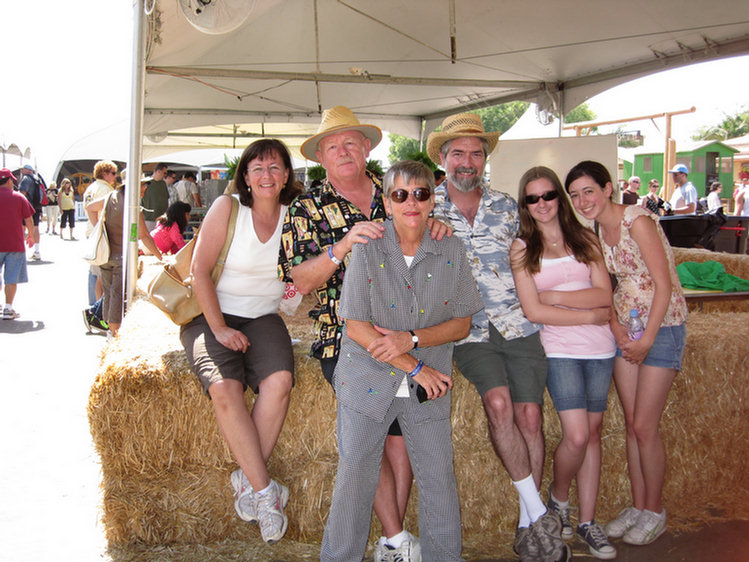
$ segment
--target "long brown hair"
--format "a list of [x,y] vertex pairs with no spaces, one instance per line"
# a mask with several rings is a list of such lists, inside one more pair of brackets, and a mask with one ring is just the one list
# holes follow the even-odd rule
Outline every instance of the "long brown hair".
[[520,179],[518,201],[520,225],[517,237],[524,241],[526,245],[519,265],[531,274],[537,274],[540,270],[540,264],[543,253],[543,240],[542,235],[529,211],[528,206],[525,200],[527,186],[530,182],[540,179],[547,179],[557,193],[558,209],[558,218],[562,233],[565,247],[571,251],[577,261],[588,265],[602,260],[598,239],[592,231],[581,224],[577,218],[560,180],[554,171],[544,166],[537,166],[526,171]]

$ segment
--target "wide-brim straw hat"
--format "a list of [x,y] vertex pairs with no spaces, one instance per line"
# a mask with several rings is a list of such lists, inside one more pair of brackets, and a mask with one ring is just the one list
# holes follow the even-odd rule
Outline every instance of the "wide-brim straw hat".
[[371,149],[378,145],[382,138],[382,132],[377,126],[368,124],[361,124],[350,109],[344,106],[336,106],[323,112],[322,120],[316,134],[306,140],[302,145],[300,149],[303,156],[309,160],[319,162],[316,153],[318,149],[320,141],[326,136],[335,133],[351,130],[355,130],[360,132],[371,141]]
[[447,142],[456,138],[465,137],[476,137],[484,139],[488,142],[489,148],[489,154],[493,151],[500,135],[500,131],[492,132],[485,132],[480,116],[472,113],[462,113],[449,116],[443,120],[441,131],[435,131],[429,134],[427,141],[427,154],[437,165],[441,165],[440,152],[441,147]]

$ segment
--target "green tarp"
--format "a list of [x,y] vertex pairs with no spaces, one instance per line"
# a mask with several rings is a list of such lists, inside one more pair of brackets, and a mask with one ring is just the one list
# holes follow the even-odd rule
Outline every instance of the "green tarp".
[[719,290],[725,292],[749,291],[749,281],[726,273],[724,266],[718,262],[710,260],[701,263],[695,262],[683,262],[676,267],[683,288],[705,290]]

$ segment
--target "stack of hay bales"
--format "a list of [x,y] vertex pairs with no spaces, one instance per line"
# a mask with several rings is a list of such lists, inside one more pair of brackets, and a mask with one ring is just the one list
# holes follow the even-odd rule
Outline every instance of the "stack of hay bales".
[[[226,538],[260,542],[259,530],[235,517],[228,475],[237,467],[218,432],[211,404],[189,368],[178,338],[178,329],[147,301],[137,300],[125,318],[120,337],[107,346],[89,401],[90,428],[102,463],[103,519],[108,540],[113,544],[212,543]],[[682,371],[677,377],[661,424],[669,461],[664,499],[672,529],[719,517],[749,518],[749,391],[746,350],[749,339],[749,316],[744,313],[694,313],[689,318],[687,348]],[[295,346],[296,378],[287,419],[268,467],[273,477],[290,488],[288,539],[319,543],[331,500],[337,461],[335,399],[330,386],[322,379],[317,361],[308,356],[311,326],[306,314],[312,302],[307,297],[294,318],[286,318],[293,337],[303,340]],[[453,440],[466,548],[476,552],[509,554],[517,516],[517,493],[491,447],[481,401],[473,386],[456,371],[453,395]],[[603,464],[597,520],[605,522],[631,503],[626,467],[623,417],[612,385],[603,433]],[[552,453],[560,438],[559,422],[548,394],[543,407],[547,457],[542,491],[550,482]],[[418,495],[414,489],[405,526],[416,532]],[[379,527],[373,524],[371,541],[379,537]],[[246,397],[249,407],[254,397],[249,391]]]

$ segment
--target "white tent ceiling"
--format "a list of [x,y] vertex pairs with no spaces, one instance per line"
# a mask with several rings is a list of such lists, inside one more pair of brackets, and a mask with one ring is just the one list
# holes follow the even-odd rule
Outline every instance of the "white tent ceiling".
[[196,30],[183,16],[177,0],[156,0],[156,8],[148,20],[145,92],[144,133],[152,146],[164,143],[172,151],[203,146],[243,146],[259,135],[277,136],[296,146],[319,125],[321,110],[340,104],[350,106],[363,121],[377,124],[386,130],[418,138],[424,125],[427,133],[450,113],[519,99],[539,102],[563,114],[591,96],[620,83],[660,70],[749,52],[749,2],[732,0],[434,0],[256,0],[248,18],[236,31],[212,36]]

